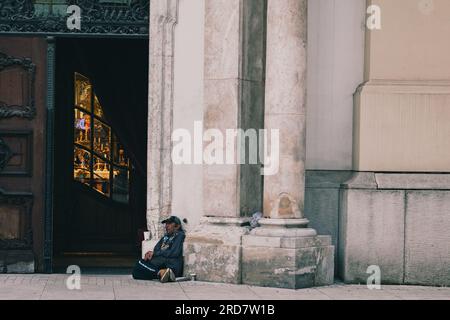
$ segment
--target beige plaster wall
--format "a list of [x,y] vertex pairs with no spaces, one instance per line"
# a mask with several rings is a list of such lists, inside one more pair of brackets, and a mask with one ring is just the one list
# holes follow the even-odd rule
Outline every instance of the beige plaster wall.
[[381,25],[382,29],[369,32],[367,47],[368,59],[366,66],[366,79],[415,80],[439,80],[450,79],[450,42],[448,38],[450,31],[450,0],[372,0],[367,2],[381,7]]
[[447,39],[450,31],[450,2],[445,0],[400,0],[396,1],[382,0],[374,0],[370,2],[381,7],[381,30],[367,31],[365,85],[361,87],[355,99],[354,148],[354,169],[361,171],[437,172],[450,172],[450,43]]
[[426,84],[422,82],[384,82],[371,82],[363,87],[357,98],[355,117],[355,150],[354,157],[355,169],[362,171],[425,172],[450,172],[450,82]]
[[308,29],[307,128],[306,170],[352,170],[352,150],[353,94],[357,87],[363,82],[364,66],[364,44],[365,30],[364,26],[366,6],[366,0],[316,0],[308,2]]

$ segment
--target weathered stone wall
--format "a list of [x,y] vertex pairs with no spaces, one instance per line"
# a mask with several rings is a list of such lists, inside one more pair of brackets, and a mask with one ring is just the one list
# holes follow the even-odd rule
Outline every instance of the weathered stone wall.
[[202,217],[200,224],[195,229],[188,233],[184,245],[185,266],[184,271],[186,276],[195,274],[198,280],[205,281],[231,283],[238,284],[242,283],[242,236],[248,233],[248,229],[241,226],[246,220],[238,218]]
[[334,248],[331,244],[331,237],[327,236],[299,237],[295,238],[279,236],[281,237],[266,236],[244,235],[242,239],[242,281],[246,284],[261,286],[271,286],[294,289],[330,285],[334,282]]
[[333,244],[338,246],[336,270],[343,280],[350,283],[365,283],[369,275],[365,272],[370,265],[378,265],[381,269],[381,278],[383,283],[430,285],[450,285],[450,211],[450,174],[402,174],[360,173],[354,178],[339,188],[339,180],[344,179],[346,174],[339,175],[335,172],[307,172],[306,205],[305,210],[311,221],[311,226],[317,229],[320,234],[332,234]]
[[406,194],[406,205],[407,207],[405,221],[405,283],[409,284],[434,285],[450,285],[450,190],[422,190],[420,191],[408,191]]
[[[400,174],[360,173],[352,180],[343,185],[340,190],[335,188],[336,174],[331,174],[327,185],[324,173],[315,174],[314,183],[309,172],[310,180],[306,192],[306,209],[314,227],[321,233],[327,232],[333,236],[333,244],[337,246],[338,261],[337,272],[344,281],[351,283],[365,283],[369,275],[365,272],[370,265],[378,265],[381,269],[382,283],[434,285],[449,285],[450,281],[450,216],[448,208],[450,204],[450,174]],[[318,175],[322,182],[318,184]]]

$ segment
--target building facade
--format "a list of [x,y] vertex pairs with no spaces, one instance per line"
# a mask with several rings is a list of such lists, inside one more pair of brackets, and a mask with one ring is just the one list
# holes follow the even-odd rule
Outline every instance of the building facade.
[[[168,170],[172,173],[167,191],[167,202],[151,207],[170,211],[188,217],[194,235],[188,241],[187,262],[196,273],[216,281],[229,275],[226,281],[256,283],[247,277],[248,272],[271,273],[264,265],[274,263],[265,253],[271,246],[261,242],[251,245],[239,224],[249,213],[261,210],[270,217],[273,194],[290,193],[301,207],[304,200],[304,213],[318,234],[331,236],[334,248],[336,276],[350,283],[365,283],[370,274],[367,269],[372,265],[379,266],[383,283],[448,285],[450,250],[447,230],[450,219],[447,207],[449,199],[448,110],[447,88],[448,44],[442,40],[449,25],[445,17],[449,9],[445,1],[326,1],[254,1],[182,1],[168,2],[175,7],[167,12],[166,1],[154,2],[153,14],[166,16],[169,11],[171,23],[177,20],[172,32],[174,53],[165,58],[173,61],[173,118],[172,127],[194,130],[194,121],[203,121],[204,128],[257,128],[286,127],[280,133],[282,141],[295,140],[299,145],[281,156],[299,158],[298,162],[281,159],[281,173],[291,176],[297,181],[283,180],[282,186],[269,179],[259,180],[250,167],[176,166]],[[256,246],[254,255],[260,254],[261,261],[246,265],[246,256],[250,254],[246,245]],[[294,275],[300,268],[293,266],[282,269]],[[156,215],[148,212],[149,220]],[[305,57],[302,46],[307,48]]]
[[[140,24],[130,35],[148,37],[148,106],[146,176],[146,226],[156,239],[163,234],[159,221],[173,213],[188,220],[185,250],[185,273],[195,273],[200,280],[295,288],[331,284],[336,277],[350,283],[366,283],[372,266],[379,268],[382,283],[437,285],[450,285],[450,174],[449,44],[445,41],[450,25],[447,15],[450,5],[444,0],[313,0],[150,0],[146,31]],[[261,175],[261,164],[173,163],[173,151],[178,142],[172,135],[178,130],[189,132],[193,146],[199,135],[210,129],[224,133],[229,129],[279,130],[279,171],[273,175]],[[51,260],[55,240],[46,236],[48,220],[58,215],[58,206],[52,210],[50,178],[38,183],[36,189],[22,187],[3,174],[0,181],[3,222],[11,218],[11,197],[42,197],[32,209],[34,232],[32,251],[32,268],[40,273]],[[43,152],[52,146],[52,133],[44,125],[53,94],[47,87],[34,92],[43,107],[34,123],[44,126],[33,134],[33,146]],[[32,47],[41,46],[45,53],[40,59],[36,49],[32,58],[43,63],[36,75],[48,84],[48,41],[41,37],[49,31],[43,30]],[[259,226],[251,231],[246,225],[255,211],[264,213]],[[5,137],[19,129],[1,119],[0,128]],[[132,6],[141,1],[115,1],[117,6]],[[9,230],[1,232],[3,238],[14,238]],[[106,35],[119,35],[113,30],[105,30]],[[51,163],[41,169],[48,173]],[[6,39],[1,51],[9,46]],[[15,55],[29,57],[31,53]],[[238,152],[237,143],[231,149]]]

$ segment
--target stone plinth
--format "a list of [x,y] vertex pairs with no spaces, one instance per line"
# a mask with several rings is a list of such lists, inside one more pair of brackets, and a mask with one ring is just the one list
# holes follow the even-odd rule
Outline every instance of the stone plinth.
[[242,283],[241,275],[242,257],[242,236],[248,233],[248,228],[242,226],[250,219],[246,218],[230,218],[204,217],[201,223],[194,231],[189,233],[185,239],[184,250],[185,263],[184,270],[185,275],[196,274],[197,280],[201,281],[231,283],[238,284]]
[[262,227],[255,229],[249,234],[242,237],[242,282],[246,284],[263,286],[295,289],[329,285],[334,283],[334,247],[331,243],[331,236],[318,236],[314,229],[304,228],[290,228],[285,225],[296,225],[295,221],[301,224],[306,219],[296,219],[286,224],[277,220],[281,224],[278,228],[272,223],[265,224],[262,220]]

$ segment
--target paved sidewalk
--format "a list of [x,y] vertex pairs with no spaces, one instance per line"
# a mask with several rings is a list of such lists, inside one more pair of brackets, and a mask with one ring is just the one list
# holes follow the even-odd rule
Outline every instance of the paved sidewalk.
[[42,275],[38,274],[26,275],[19,275],[1,274],[0,279],[0,300],[24,299],[29,300],[67,299],[72,300],[78,299],[87,300],[158,300],[162,299],[167,300],[267,300],[349,300],[418,300],[425,299],[450,300],[450,288],[446,288],[411,286],[382,286],[382,290],[370,290],[365,286],[336,284],[332,286],[319,288],[294,290],[257,287],[245,285],[235,285],[199,282],[186,282],[162,284],[156,281],[136,281],[127,275],[81,275],[81,290],[68,290],[66,286],[68,275],[62,274]]

